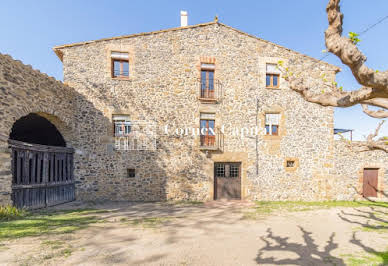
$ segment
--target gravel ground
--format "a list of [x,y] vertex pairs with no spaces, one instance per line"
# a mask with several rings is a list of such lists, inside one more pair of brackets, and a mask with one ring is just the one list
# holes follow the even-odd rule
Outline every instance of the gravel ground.
[[88,207],[109,211],[95,213],[102,221],[92,224],[86,228],[69,234],[51,235],[44,235],[4,241],[0,245],[0,265],[104,265],[108,264],[123,265],[275,265],[345,265],[352,256],[363,256],[381,251],[387,251],[388,241],[387,226],[374,227],[376,223],[388,217],[388,210],[368,207],[317,209],[306,211],[291,212],[286,210],[268,214],[246,215],[253,211],[253,203],[245,202],[212,202],[200,205],[155,203],[124,203],[87,204],[76,202],[56,207],[56,209],[70,209]]

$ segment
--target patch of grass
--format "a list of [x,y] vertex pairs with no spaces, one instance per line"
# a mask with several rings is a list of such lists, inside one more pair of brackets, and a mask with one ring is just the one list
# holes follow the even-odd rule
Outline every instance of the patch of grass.
[[20,219],[26,216],[28,213],[27,211],[11,206],[0,206],[0,221],[8,221],[13,220]]
[[18,220],[4,221],[0,222],[0,239],[9,239],[30,236],[36,236],[46,234],[53,234],[70,233],[83,228],[86,228],[89,224],[101,221],[95,216],[90,215],[97,212],[94,210],[82,210],[53,211],[48,211],[33,213]]
[[69,257],[72,253],[74,251],[70,248],[66,248],[62,250],[61,250],[60,254],[65,257]]
[[172,220],[172,217],[142,217],[144,218],[140,218],[129,220],[128,221],[131,225],[138,226],[145,228],[156,228],[162,225],[171,220]]
[[248,212],[243,212],[243,217],[241,218],[248,220],[255,220],[263,216],[263,213],[259,213],[255,211],[246,211]]
[[46,215],[59,214],[64,214],[73,213],[71,214],[77,213],[85,215],[92,214],[94,214],[109,213],[114,211],[103,209],[83,208],[79,208],[81,209],[73,209],[63,210],[47,209],[43,209],[35,211],[34,214]]
[[48,260],[59,257],[63,257],[67,258],[68,257],[72,254],[74,250],[71,245],[67,245],[67,247],[60,246],[60,247],[53,245],[55,246],[51,246],[51,251],[41,257],[41,260]]
[[47,240],[42,242],[42,245],[45,245],[51,247],[53,249],[57,249],[62,248],[65,244],[65,242],[60,240]]
[[381,252],[376,252],[364,254],[350,254],[340,255],[344,258],[347,265],[355,266],[359,266],[368,265],[372,266],[384,265],[388,265],[388,249],[387,251]]
[[338,207],[383,207],[388,208],[388,202],[357,201],[328,201],[316,202],[294,201],[257,201],[254,208],[250,211],[245,213],[243,217],[246,219],[255,219],[259,216],[266,215],[274,212],[285,211],[306,211],[318,209],[324,209]]

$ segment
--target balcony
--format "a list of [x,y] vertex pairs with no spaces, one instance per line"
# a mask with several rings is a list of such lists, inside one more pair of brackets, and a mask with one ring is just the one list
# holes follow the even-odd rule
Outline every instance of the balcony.
[[203,80],[199,78],[197,81],[198,81],[199,93],[198,98],[201,102],[210,103],[215,103],[220,101],[222,97],[223,94],[222,89],[222,85],[220,81],[218,80],[212,80],[211,82],[207,81],[208,82],[201,81]]
[[224,146],[224,134],[221,132],[217,130],[215,134],[216,135],[200,135],[200,141],[199,145],[200,150],[205,150],[222,151]]
[[114,133],[115,137],[122,137],[130,135],[131,131],[131,123],[127,121],[121,121],[119,122],[115,122],[114,124],[115,128]]
[[124,121],[115,122],[115,126],[114,141],[115,150],[122,151],[130,151],[141,150],[156,151],[156,142],[157,136],[156,125],[154,122],[146,121],[130,121],[132,122]]

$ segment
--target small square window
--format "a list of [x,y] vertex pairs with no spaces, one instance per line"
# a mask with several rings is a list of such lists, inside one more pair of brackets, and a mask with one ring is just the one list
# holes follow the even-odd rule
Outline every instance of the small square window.
[[127,171],[127,177],[130,178],[135,178],[136,174],[135,173],[135,169],[131,168],[128,168]]
[[287,160],[286,165],[287,168],[290,168],[295,167],[295,161],[293,160]]

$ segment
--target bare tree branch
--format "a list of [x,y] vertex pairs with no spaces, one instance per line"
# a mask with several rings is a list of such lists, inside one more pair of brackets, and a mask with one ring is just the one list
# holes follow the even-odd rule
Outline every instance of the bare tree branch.
[[[307,80],[301,74],[301,77],[291,74],[291,72],[284,73],[284,77],[289,83],[291,89],[298,92],[308,101],[326,106],[343,107],[349,107],[358,104],[365,104],[382,108],[388,110],[388,71],[382,72],[375,71],[367,67],[365,63],[367,59],[357,47],[357,45],[349,38],[342,36],[342,29],[343,15],[340,11],[340,0],[329,0],[326,11],[328,16],[329,26],[325,33],[325,38],[327,50],[340,58],[342,62],[348,66],[357,80],[363,86],[355,91],[343,91],[333,85],[329,91],[318,95],[310,92]],[[365,113],[375,117],[386,117],[383,109],[377,113],[369,111]]]
[[343,15],[340,11],[340,0],[329,0],[326,10],[328,16],[329,26],[325,33],[325,40],[328,51],[336,55],[346,65],[350,68],[357,81],[362,85],[366,87],[371,87],[381,92],[386,94],[386,99],[388,96],[388,72],[379,72],[367,67],[365,63],[367,59],[352,41],[351,39],[342,36]]
[[364,152],[374,150],[380,150],[388,153],[388,146],[387,144],[388,140],[384,138],[379,138],[381,139],[375,140],[375,139],[378,135],[381,128],[385,121],[383,119],[378,125],[374,132],[368,135],[366,139],[366,141],[360,142],[351,142],[347,140],[341,135],[339,135],[347,147],[356,152]]
[[374,118],[388,118],[388,110],[384,110],[382,109],[377,111],[373,111],[368,109],[368,105],[364,104],[362,104],[362,108],[364,113]]
[[[325,33],[325,40],[327,51],[332,53],[338,57],[341,61],[351,69],[353,75],[362,87],[354,91],[344,91],[334,83],[328,85],[324,78],[325,84],[320,93],[310,87],[309,83],[310,77],[302,73],[295,75],[287,68],[279,67],[283,74],[283,78],[288,81],[290,89],[296,91],[307,101],[325,106],[329,106],[345,108],[361,104],[365,114],[374,118],[388,118],[388,71],[383,72],[374,70],[365,65],[367,58],[357,47],[357,42],[353,39],[342,36],[343,15],[340,10],[340,0],[329,0],[326,10],[328,18],[329,25]],[[379,124],[374,134],[370,134],[365,142],[351,143],[347,145],[362,151],[373,150],[382,150],[388,153],[388,141],[385,139],[375,140],[380,129],[384,121]],[[379,107],[381,110],[370,110],[369,106]]]
[[335,87],[336,86],[331,86],[330,91],[319,94],[312,92],[308,86],[306,86],[307,83],[303,77],[299,77],[293,76],[288,75],[283,68],[278,68],[283,72],[285,80],[289,82],[289,87],[295,91],[301,94],[307,101],[319,104],[324,106],[343,107],[348,107],[353,106],[357,104],[366,104],[374,106],[388,109],[388,100],[379,97],[385,96],[371,88],[363,87],[355,91],[342,91]]

